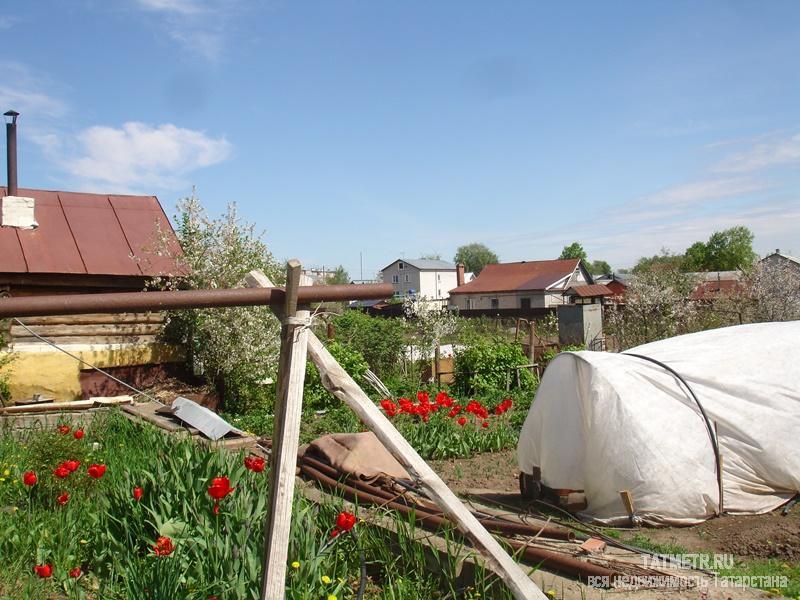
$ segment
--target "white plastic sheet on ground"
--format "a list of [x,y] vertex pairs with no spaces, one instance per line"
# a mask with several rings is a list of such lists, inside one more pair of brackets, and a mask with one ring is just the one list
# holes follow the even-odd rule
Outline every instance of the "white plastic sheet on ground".
[[[607,524],[628,519],[618,491],[630,490],[637,514],[650,524],[689,525],[716,515],[719,501],[714,453],[704,419],[681,383],[661,366],[624,354],[585,351],[560,354],[547,368],[521,433],[518,452],[520,470],[531,474],[533,466],[540,466],[543,484],[551,488],[584,489],[588,503],[584,515]],[[724,511],[743,514],[763,513],[780,506],[800,490],[800,321],[730,327],[667,339],[633,348],[629,352],[650,356],[670,366],[689,383],[718,432],[723,464]]]

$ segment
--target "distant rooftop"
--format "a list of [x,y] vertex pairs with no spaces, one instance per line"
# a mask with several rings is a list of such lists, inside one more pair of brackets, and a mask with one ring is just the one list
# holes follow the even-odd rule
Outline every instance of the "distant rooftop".
[[390,266],[399,261],[403,262],[420,270],[429,270],[440,271],[449,270],[456,271],[456,265],[447,261],[436,259],[406,259],[402,258],[394,261],[382,269],[383,270],[387,269]]

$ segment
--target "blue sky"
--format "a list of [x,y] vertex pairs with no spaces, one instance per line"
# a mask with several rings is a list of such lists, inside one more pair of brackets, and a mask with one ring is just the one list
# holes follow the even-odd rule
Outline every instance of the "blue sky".
[[506,261],[555,258],[566,243],[581,241],[591,257],[622,268],[665,247],[677,252],[717,230],[736,225],[750,226],[761,255],[777,247],[800,255],[800,4],[793,1],[727,2],[293,2],[230,0],[42,0],[8,5],[0,20],[5,51],[0,62],[0,107],[20,110],[20,186],[36,188],[157,194],[171,216],[176,201],[196,187],[202,203],[214,214],[235,200],[242,216],[266,232],[266,241],[278,259],[297,257],[307,266],[344,266],[358,279],[362,255],[364,278],[397,258],[437,252],[449,260],[460,243],[485,242]]

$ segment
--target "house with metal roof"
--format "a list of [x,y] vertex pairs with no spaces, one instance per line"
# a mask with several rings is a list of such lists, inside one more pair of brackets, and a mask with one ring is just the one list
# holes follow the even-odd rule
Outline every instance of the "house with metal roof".
[[[0,300],[7,297],[122,291],[141,291],[153,277],[182,275],[179,242],[157,198],[153,196],[126,196],[25,189],[14,190],[9,195],[6,188],[0,188]],[[13,399],[24,399],[36,394],[67,400],[83,397],[115,395],[122,392],[113,382],[53,347],[48,341],[80,358],[134,384],[153,377],[180,356],[175,348],[160,343],[158,335],[163,328],[164,314],[69,315],[10,320],[0,334],[9,339],[15,359],[12,364],[10,385]]]
[[507,311],[524,314],[541,309],[550,309],[570,302],[565,293],[568,289],[578,286],[593,285],[594,281],[591,275],[579,259],[560,259],[558,260],[526,261],[510,263],[488,264],[473,281],[463,284],[449,291],[450,297],[449,304],[467,315],[471,311],[497,311],[499,315]]
[[[450,290],[457,287],[457,266],[444,260],[434,259],[406,259],[402,258],[394,261],[381,270],[382,281],[393,285],[395,298],[413,297],[431,300],[448,300]],[[463,277],[463,265],[461,268]]]

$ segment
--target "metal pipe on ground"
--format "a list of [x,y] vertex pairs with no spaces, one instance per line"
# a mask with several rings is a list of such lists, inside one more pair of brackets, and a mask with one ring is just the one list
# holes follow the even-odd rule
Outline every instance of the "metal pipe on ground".
[[[613,582],[620,573],[592,563],[585,562],[551,551],[526,545],[527,544],[503,537],[503,541],[515,549],[520,551],[525,558],[535,564],[584,580],[591,576],[607,577],[606,581]],[[367,502],[391,508],[405,515],[415,511],[417,520],[420,524],[437,527],[452,523],[447,519],[424,510],[415,509],[395,501],[390,500],[375,494],[362,491],[326,475],[303,461],[300,465],[300,472],[324,486],[344,493],[349,499],[360,502]]]
[[[0,318],[101,313],[137,312],[183,309],[267,305],[281,307],[285,300],[285,294],[283,288],[236,288],[232,289],[134,292],[83,294],[6,298],[0,300]],[[394,292],[391,284],[304,286],[298,289],[298,305],[319,302],[334,302],[354,300],[373,300],[391,297]]]
[[[543,524],[539,526],[522,523],[516,523],[492,517],[481,516],[473,512],[477,518],[488,530],[509,535],[538,536],[538,537],[571,541],[575,538],[574,533],[567,529]],[[383,497],[385,499],[400,503],[419,512],[424,512],[432,515],[443,516],[440,510],[421,500],[415,501],[405,495],[397,495],[358,479],[348,477],[344,484],[370,494]],[[301,456],[300,460],[334,480],[337,480],[343,475],[334,468],[310,456]]]

